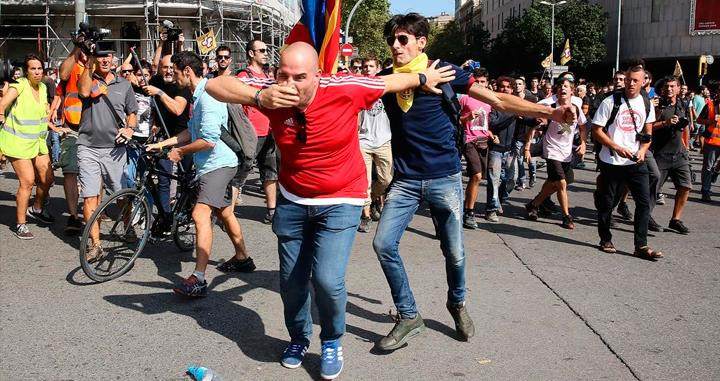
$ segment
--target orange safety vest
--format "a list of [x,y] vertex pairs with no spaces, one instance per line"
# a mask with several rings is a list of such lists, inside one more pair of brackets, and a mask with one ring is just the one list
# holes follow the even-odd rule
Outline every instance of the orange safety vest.
[[716,121],[714,125],[707,126],[707,130],[706,133],[708,137],[705,141],[705,143],[716,147],[720,147],[720,119],[716,113],[715,106],[715,102],[712,101],[705,103],[708,108],[708,119]]
[[83,65],[77,63],[74,68],[67,82],[65,82],[65,88],[64,90],[65,96],[63,104],[64,107],[63,116],[66,123],[76,126],[80,124],[82,109],[82,102],[79,96],[78,84],[79,78],[85,69]]

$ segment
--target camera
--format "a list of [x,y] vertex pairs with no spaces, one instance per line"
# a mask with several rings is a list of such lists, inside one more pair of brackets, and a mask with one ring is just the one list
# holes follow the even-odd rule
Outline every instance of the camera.
[[173,23],[172,22],[168,20],[164,20],[162,25],[166,28],[165,32],[167,35],[167,39],[165,39],[169,42],[174,42],[179,40],[180,34],[182,34],[182,29],[178,28],[175,28]]
[[108,55],[114,52],[110,50],[102,50],[98,49],[98,42],[111,34],[111,30],[103,28],[97,28],[86,23],[83,22],[79,24],[79,30],[74,34],[72,42],[83,51],[86,55],[101,56]]
[[650,143],[652,140],[652,136],[649,134],[643,132],[640,132],[636,133],[636,141],[637,141],[642,144]]
[[680,131],[681,131],[688,126],[690,122],[688,118],[686,117],[680,117],[678,123],[677,123],[673,126],[675,130]]

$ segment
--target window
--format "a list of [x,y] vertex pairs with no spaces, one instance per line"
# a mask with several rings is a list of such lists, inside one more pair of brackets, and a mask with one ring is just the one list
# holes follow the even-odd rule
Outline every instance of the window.
[[663,12],[668,5],[666,0],[651,0],[651,22],[653,23],[661,21],[661,16]]

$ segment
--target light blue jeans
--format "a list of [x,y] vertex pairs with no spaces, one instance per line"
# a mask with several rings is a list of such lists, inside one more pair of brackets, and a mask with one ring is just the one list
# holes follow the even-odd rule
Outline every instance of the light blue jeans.
[[280,263],[280,294],[283,302],[285,323],[292,342],[309,344],[312,331],[310,284],[313,285],[321,327],[320,338],[323,342],[339,339],[345,332],[345,320],[347,297],[345,282],[346,269],[363,207],[348,204],[313,206],[299,205],[279,195],[273,222],[273,231],[278,239],[278,251]]
[[488,172],[487,191],[486,212],[496,211],[500,208],[501,204],[507,200],[516,182],[516,175],[515,171],[516,165],[516,156],[514,150],[503,152],[494,151],[490,150],[488,157]]
[[706,144],[704,147],[703,163],[701,176],[701,180],[702,184],[701,191],[702,194],[710,194],[712,182],[711,183],[712,177],[713,165],[717,159],[720,154],[720,147],[711,146]]
[[440,241],[441,250],[445,258],[445,266],[448,289],[447,296],[449,302],[458,303],[465,300],[465,262],[463,242],[462,214],[463,208],[463,190],[461,172],[447,177],[425,180],[416,180],[401,178],[395,178],[390,186],[374,240],[373,246],[390,287],[391,293],[399,315],[404,318],[414,318],[417,313],[417,307],[398,248],[402,236],[422,201],[428,203],[432,214],[437,223],[437,234]]

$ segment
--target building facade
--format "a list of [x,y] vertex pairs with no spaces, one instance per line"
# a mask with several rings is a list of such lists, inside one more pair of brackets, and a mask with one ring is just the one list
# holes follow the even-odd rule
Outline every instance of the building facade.
[[436,27],[440,28],[444,28],[447,24],[456,19],[455,18],[455,17],[446,13],[447,12],[441,12],[441,14],[437,16],[429,17],[427,19],[430,25]]

